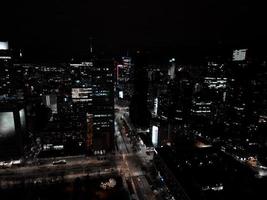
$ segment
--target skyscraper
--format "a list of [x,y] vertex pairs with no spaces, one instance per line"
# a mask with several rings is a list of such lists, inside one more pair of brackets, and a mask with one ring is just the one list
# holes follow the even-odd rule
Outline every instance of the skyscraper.
[[22,144],[23,139],[23,135],[25,128],[26,121],[25,118],[25,110],[20,106],[18,105],[2,104],[0,106],[0,160],[4,160],[17,159],[21,157],[23,153],[23,148]]
[[79,118],[85,119],[84,122],[86,121],[86,146],[88,150],[96,155],[100,154],[104,154],[109,151],[113,150],[114,136],[114,94],[113,65],[111,61],[101,60],[93,60],[88,62],[83,62],[76,64],[71,64],[72,78],[73,83],[72,94],[72,99],[74,107],[73,112],[78,116],[80,116],[76,118],[81,119]]

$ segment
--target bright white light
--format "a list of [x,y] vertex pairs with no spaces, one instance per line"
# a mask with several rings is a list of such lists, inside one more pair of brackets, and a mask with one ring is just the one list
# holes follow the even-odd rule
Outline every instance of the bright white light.
[[260,177],[262,177],[267,176],[267,171],[263,170],[259,170],[258,175]]
[[175,58],[172,58],[168,61],[171,62],[175,62]]
[[19,112],[21,126],[22,129],[26,128],[25,127],[26,122],[25,119],[25,113],[24,109],[21,109]]
[[[158,153],[155,148],[154,151],[157,155]],[[161,147],[162,147],[162,146],[161,145]]]
[[119,98],[123,99],[123,91],[119,91]]
[[64,146],[62,145],[55,145],[54,144],[53,149],[58,150],[63,150],[64,148]]
[[152,126],[152,144],[155,146],[159,145],[158,144],[158,127],[156,126]]
[[158,109],[158,98],[155,98],[154,101],[154,114],[157,115]]
[[8,42],[4,42],[0,41],[0,50],[8,50],[9,47]]
[[[9,59],[10,61],[11,57],[12,56],[0,56],[0,59]],[[0,48],[0,50],[1,50],[1,49]]]

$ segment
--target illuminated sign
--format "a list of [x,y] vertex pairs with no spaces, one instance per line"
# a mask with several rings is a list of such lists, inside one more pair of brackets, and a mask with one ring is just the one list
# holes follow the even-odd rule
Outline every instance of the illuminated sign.
[[158,144],[158,127],[156,126],[152,126],[152,144],[155,146],[159,145]]
[[8,50],[9,48],[8,42],[4,42],[0,41],[0,50]]
[[242,61],[246,59],[247,49],[240,49],[238,50],[234,50],[233,53],[233,61]]

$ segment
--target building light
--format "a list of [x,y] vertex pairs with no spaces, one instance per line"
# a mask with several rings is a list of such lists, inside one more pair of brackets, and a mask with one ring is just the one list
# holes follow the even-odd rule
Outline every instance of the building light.
[[9,45],[8,42],[6,42],[0,41],[0,50],[8,50],[9,49]]
[[158,144],[158,127],[156,126],[152,126],[152,142],[154,146],[157,146]]
[[[12,58],[9,56],[0,56],[0,59],[6,60],[10,60]],[[0,48],[0,50],[1,50],[1,49]]]
[[119,98],[123,99],[123,95],[124,97],[123,92],[123,91],[119,91]]

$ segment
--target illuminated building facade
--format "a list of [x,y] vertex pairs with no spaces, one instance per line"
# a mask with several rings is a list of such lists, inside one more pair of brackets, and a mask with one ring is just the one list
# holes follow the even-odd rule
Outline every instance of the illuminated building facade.
[[16,159],[20,158],[23,154],[23,135],[25,130],[26,122],[25,115],[25,111],[23,107],[17,106],[13,106],[5,104],[1,104],[0,109],[0,160],[5,160]]
[[133,73],[132,70],[132,61],[131,57],[122,57],[116,64],[116,71],[115,69],[116,75],[116,95],[117,95],[119,100],[126,100],[126,101],[130,99],[132,95],[133,91],[132,90],[132,77],[131,77]]
[[25,99],[24,98],[23,83],[21,82],[22,78],[22,72],[20,68],[15,65],[14,66],[14,61],[13,54],[15,53],[8,49],[8,44],[1,44],[4,42],[0,42],[0,101],[21,100]]
[[86,131],[86,148],[96,155],[100,154],[100,155],[104,154],[109,151],[113,150],[114,136],[114,94],[113,90],[114,86],[113,73],[113,65],[111,61],[95,60],[97,61],[84,62],[77,64],[71,64],[71,71],[73,84],[72,91],[73,113],[78,116],[77,119],[81,122],[80,118],[86,123],[85,127]]

